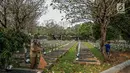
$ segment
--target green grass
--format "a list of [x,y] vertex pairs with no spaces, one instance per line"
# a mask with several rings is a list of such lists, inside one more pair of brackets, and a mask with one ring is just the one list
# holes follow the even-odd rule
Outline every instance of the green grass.
[[85,44],[96,57],[102,62],[104,61],[104,57],[102,55],[100,51],[91,44],[87,42]]
[[[111,68],[111,65],[106,63],[105,64],[97,65],[82,65],[73,63],[76,57],[76,45],[78,44],[76,44],[71,48],[70,49],[67,54],[60,59],[51,70],[48,70],[50,71],[46,73],[48,73],[54,71],[54,73],[63,73],[61,72],[70,73],[80,73],[78,72],[85,73],[99,73],[104,70],[109,68],[110,66]],[[93,46],[88,46],[91,47]]]

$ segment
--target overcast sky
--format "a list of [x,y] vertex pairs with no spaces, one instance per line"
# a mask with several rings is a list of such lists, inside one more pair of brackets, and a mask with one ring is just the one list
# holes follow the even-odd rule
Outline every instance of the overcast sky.
[[46,4],[48,5],[48,9],[47,13],[42,15],[38,21],[39,21],[39,25],[42,25],[40,24],[44,23],[45,20],[49,20],[52,19],[58,23],[65,23],[63,24],[65,25],[62,24],[58,24],[65,27],[67,27],[69,26],[69,23],[65,21],[63,21],[61,22],[62,16],[66,15],[64,14],[66,13],[60,13],[60,11],[56,9],[54,11],[52,8],[50,5],[50,4],[52,0],[46,0]]
[[53,19],[55,21],[61,26],[62,26],[66,27],[64,28],[74,26],[76,24],[80,24],[84,22],[78,22],[72,25],[68,22],[64,20],[65,21],[61,21],[63,15],[64,17],[65,15],[66,14],[62,12],[61,14],[60,11],[58,9],[54,9],[53,11],[53,9],[50,5],[52,0],[46,0],[46,5],[48,5],[48,8],[47,13],[42,15],[38,21],[39,22],[39,26],[42,26],[42,22],[43,23],[47,20]]

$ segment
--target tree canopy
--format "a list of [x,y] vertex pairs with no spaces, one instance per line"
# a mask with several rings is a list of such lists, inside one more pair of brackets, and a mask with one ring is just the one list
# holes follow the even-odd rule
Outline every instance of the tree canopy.
[[93,39],[91,38],[93,33],[92,29],[93,23],[89,22],[87,23],[85,23],[81,24],[81,25],[79,29],[80,39],[87,39],[85,40]]

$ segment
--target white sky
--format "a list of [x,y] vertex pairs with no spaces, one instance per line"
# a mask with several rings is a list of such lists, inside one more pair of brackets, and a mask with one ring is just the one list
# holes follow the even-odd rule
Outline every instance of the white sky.
[[[62,16],[66,15],[64,14],[66,13],[59,13],[61,12],[57,9],[55,9],[53,10],[51,6],[50,5],[50,4],[52,0],[46,0],[46,5],[47,3],[48,7],[47,13],[42,15],[38,21],[40,26],[41,26],[42,22],[43,24],[45,20],[49,20],[52,19],[58,23],[60,22],[61,23]],[[65,25],[61,24],[61,26],[63,26],[67,27],[69,25]],[[64,20],[63,22],[65,22]]]
[[58,9],[54,9],[53,11],[53,9],[50,5],[52,0],[46,0],[46,5],[48,5],[48,8],[47,13],[42,15],[38,21],[39,22],[39,26],[43,26],[42,23],[43,23],[47,20],[53,19],[55,21],[61,26],[65,27],[65,28],[73,26],[76,24],[79,24],[84,22],[79,22],[72,25],[67,21],[64,20],[62,21],[61,22],[62,16],[65,16],[65,13],[62,12],[61,14],[60,11]]

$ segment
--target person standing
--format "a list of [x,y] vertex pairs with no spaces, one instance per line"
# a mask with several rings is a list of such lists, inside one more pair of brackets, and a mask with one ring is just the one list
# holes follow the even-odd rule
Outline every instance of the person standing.
[[108,42],[105,44],[106,54],[108,57],[109,59],[110,55],[110,51],[111,45],[110,47],[110,42]]
[[30,68],[32,69],[37,67],[38,60],[40,57],[41,48],[39,46],[37,39],[33,39],[35,40],[31,40],[31,44],[30,55],[30,61],[31,65]]

